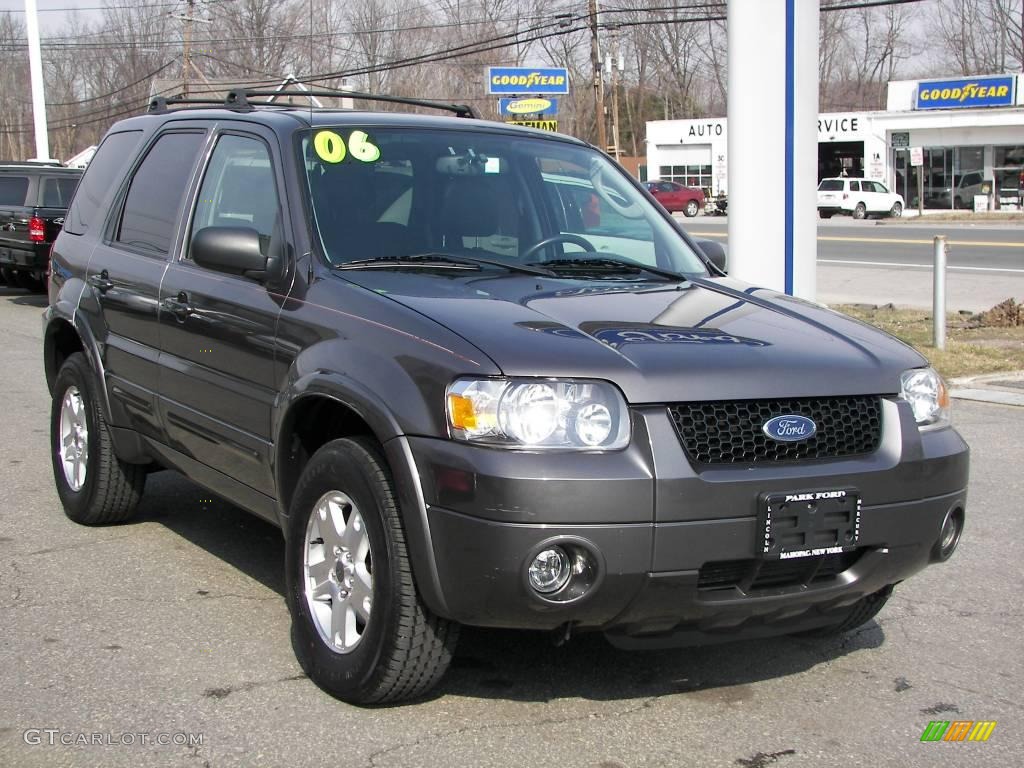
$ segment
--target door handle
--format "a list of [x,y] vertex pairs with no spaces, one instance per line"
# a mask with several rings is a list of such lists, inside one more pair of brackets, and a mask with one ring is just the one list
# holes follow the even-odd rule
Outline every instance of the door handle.
[[183,291],[180,291],[176,298],[169,298],[163,299],[160,303],[161,309],[174,315],[179,322],[183,322],[194,310],[194,306],[189,302],[187,294]]
[[106,293],[110,288],[114,287],[114,283],[109,278],[108,270],[103,270],[101,273],[92,275],[88,278],[88,283],[97,289],[102,294]]

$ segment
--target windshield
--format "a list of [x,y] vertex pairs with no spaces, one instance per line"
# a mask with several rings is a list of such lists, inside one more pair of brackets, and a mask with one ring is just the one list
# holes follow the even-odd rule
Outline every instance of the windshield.
[[303,136],[302,148],[316,227],[325,256],[334,267],[366,259],[391,259],[426,254],[479,257],[517,264],[539,264],[567,259],[619,259],[688,275],[707,274],[703,263],[674,229],[608,158],[593,150],[544,139],[462,131],[344,126],[317,129]]

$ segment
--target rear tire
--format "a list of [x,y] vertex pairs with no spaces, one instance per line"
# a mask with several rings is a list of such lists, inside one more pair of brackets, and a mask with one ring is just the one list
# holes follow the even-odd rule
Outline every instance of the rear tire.
[[286,596],[292,619],[292,643],[301,667],[319,687],[340,699],[357,705],[380,704],[423,696],[440,680],[450,663],[458,635],[458,625],[433,615],[420,599],[413,578],[404,533],[388,468],[375,443],[364,438],[345,438],[326,443],[310,459],[301,476],[291,504],[286,543]]
[[900,218],[902,215],[903,206],[899,202],[895,202],[889,212],[890,217],[895,218]]
[[827,212],[819,211],[819,217],[822,219],[831,219],[834,214],[830,212]]
[[684,215],[687,217],[695,217],[699,211],[699,204],[694,200],[690,200],[686,205],[684,209]]
[[23,288],[33,293],[44,293],[46,285],[45,280],[39,277],[35,273],[25,272],[20,273],[20,281]]
[[893,592],[894,586],[888,585],[882,589],[861,599],[851,607],[845,618],[834,624],[797,633],[799,637],[824,638],[833,637],[844,634],[866,623],[876,616],[885,605]]
[[854,209],[852,215],[853,219],[862,220],[866,218],[866,207],[864,203],[858,203]]
[[101,525],[125,521],[132,516],[143,493],[147,471],[145,467],[120,461],[114,452],[101,394],[95,384],[93,373],[83,353],[77,351],[66,359],[55,379],[51,413],[51,456],[56,487],[66,514],[71,520],[84,525]]

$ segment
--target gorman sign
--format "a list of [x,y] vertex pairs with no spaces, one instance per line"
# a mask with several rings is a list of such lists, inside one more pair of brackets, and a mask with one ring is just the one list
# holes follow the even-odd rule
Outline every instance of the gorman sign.
[[513,95],[532,94],[568,94],[568,71],[564,68],[488,67],[488,93],[493,94]]
[[917,110],[959,108],[1013,106],[1015,101],[1014,85],[1015,76],[1004,76],[935,81],[923,81],[918,84],[916,106]]

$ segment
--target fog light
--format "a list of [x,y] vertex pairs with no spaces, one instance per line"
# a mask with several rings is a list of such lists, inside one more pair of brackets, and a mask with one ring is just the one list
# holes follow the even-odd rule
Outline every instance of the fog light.
[[934,549],[934,557],[939,560],[945,560],[949,558],[957,547],[960,539],[963,527],[963,511],[957,507],[947,513],[940,531],[940,535]]
[[570,576],[571,570],[571,560],[565,550],[557,546],[552,546],[540,552],[534,559],[529,568],[528,575],[531,587],[541,594],[550,594],[556,592],[565,586]]

